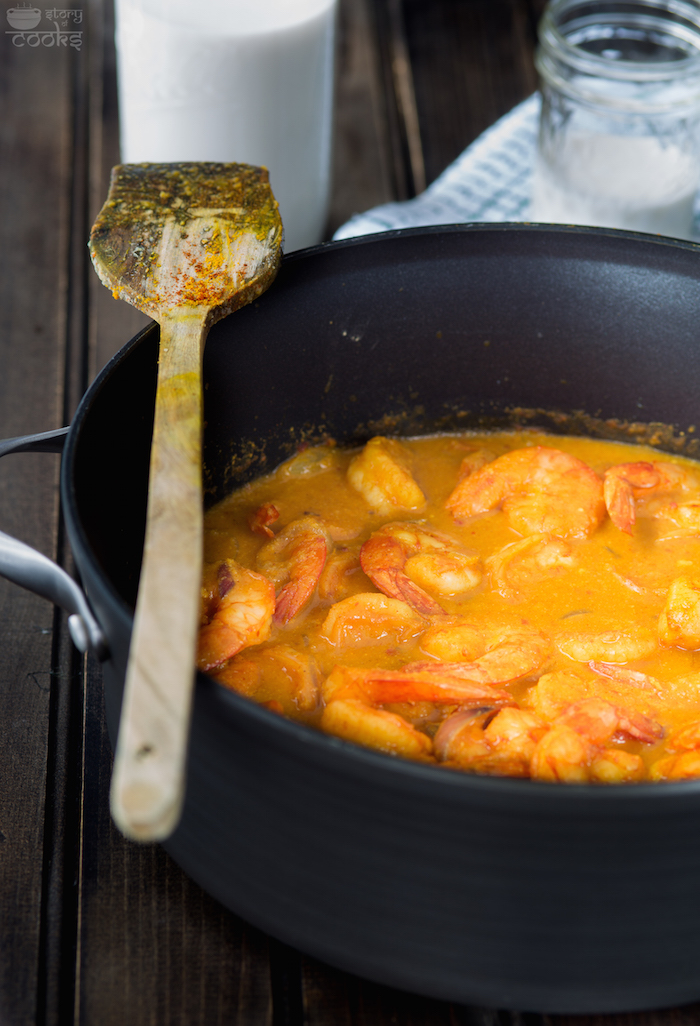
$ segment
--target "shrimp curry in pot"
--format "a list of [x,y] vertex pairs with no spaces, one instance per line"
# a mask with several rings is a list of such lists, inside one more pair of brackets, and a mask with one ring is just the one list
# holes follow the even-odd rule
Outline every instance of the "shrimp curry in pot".
[[700,777],[700,464],[641,446],[526,431],[405,438],[374,437],[360,450],[347,451],[330,444],[305,449],[267,476],[246,485],[207,512],[198,666],[225,686],[276,711],[345,740],[388,753],[467,772],[576,783],[618,783]]

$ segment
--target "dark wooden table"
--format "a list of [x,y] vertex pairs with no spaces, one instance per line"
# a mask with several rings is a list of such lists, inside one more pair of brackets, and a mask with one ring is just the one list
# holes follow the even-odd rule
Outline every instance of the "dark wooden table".
[[[282,945],[230,914],[189,881],[158,846],[141,847],[124,840],[109,822],[108,801],[111,755],[103,724],[100,669],[94,660],[80,658],[69,641],[63,613],[0,579],[0,1026],[113,1026],[228,1024],[235,1026],[485,1026],[552,1021],[564,1026],[574,1018],[456,1006],[403,993],[349,976]],[[83,12],[81,48],[18,47],[3,33],[0,66],[0,233],[0,437],[52,429],[69,422],[80,396],[99,368],[145,321],[141,315],[110,297],[90,268],[85,244],[92,221],[106,194],[109,170],[118,159],[113,14],[108,0],[75,0]],[[541,0],[341,0],[336,108],[335,173],[329,234],[352,214],[388,200],[409,198],[431,182],[479,133],[537,87],[532,55]],[[7,457],[0,462],[0,527],[71,568],[57,500],[58,456],[33,454]],[[700,1024],[700,1005],[645,1014],[581,1017],[582,1024],[633,1023],[637,1026]]]

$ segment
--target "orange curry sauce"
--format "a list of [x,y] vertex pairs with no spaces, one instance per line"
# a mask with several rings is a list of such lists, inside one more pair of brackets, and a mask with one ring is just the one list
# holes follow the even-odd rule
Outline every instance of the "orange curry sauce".
[[615,783],[700,776],[700,571],[700,465],[641,446],[529,432],[371,440],[363,450],[346,451],[331,445],[304,450],[270,474],[241,488],[207,513],[199,666],[228,687],[276,711],[353,743],[463,771],[569,782]]

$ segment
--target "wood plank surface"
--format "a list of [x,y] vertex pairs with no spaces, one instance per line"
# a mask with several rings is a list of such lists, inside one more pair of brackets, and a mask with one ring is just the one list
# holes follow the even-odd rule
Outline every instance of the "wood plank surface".
[[[86,198],[87,205],[88,233],[107,196],[111,169],[120,162],[116,60],[114,37],[114,0],[93,0],[90,11],[88,126],[84,157],[87,167],[88,192]],[[148,317],[128,304],[114,298],[90,268],[87,273],[89,333],[87,363],[89,380],[96,374],[120,348],[150,321]]]
[[86,740],[83,806],[85,824],[81,868],[80,938],[75,1022],[84,1025],[171,1023],[175,1026],[225,1026],[231,1022],[245,1026],[269,1026],[273,1019],[267,938],[223,908],[186,877],[158,845],[137,845],[120,836],[110,818],[107,798],[112,764],[111,750],[104,727],[99,668],[90,661],[85,731]]
[[331,200],[328,230],[328,237],[354,214],[394,199],[395,195],[392,180],[394,156],[391,150],[387,125],[390,114],[387,107],[378,41],[374,30],[374,12],[372,0],[341,0],[339,7],[336,57],[335,106]]
[[[193,884],[159,847],[129,843],[114,829],[107,811],[111,752],[104,725],[101,671],[95,660],[78,657],[68,638],[64,618],[44,602],[0,580],[0,924],[0,1026],[152,1026],[390,1026],[693,1026],[700,1023],[700,1005],[627,1016],[550,1016],[465,1007],[412,995],[356,978],[292,950],[238,919]],[[106,195],[109,171],[119,159],[112,0],[84,0],[83,48],[18,48],[4,35],[0,72],[0,233],[3,273],[0,277],[0,431],[3,437],[55,427],[69,420],[89,379],[147,320],[101,287],[87,260],[86,233]],[[532,53],[543,0],[341,0],[337,57],[333,189],[328,235],[354,213],[391,200],[409,198],[434,179],[480,132],[536,87]],[[28,454],[0,460],[0,526],[71,567],[57,505],[58,457]]]
[[496,1026],[497,1011],[464,1007],[401,991],[344,973],[309,958],[303,958],[302,973],[305,1019],[305,1026],[369,1026],[394,1023],[404,1026]]
[[[67,337],[70,152],[72,140],[72,76],[77,55],[76,51],[20,48],[3,32],[0,68],[0,162],[0,249],[4,267],[0,279],[0,432],[5,437],[55,428],[63,423]],[[13,585],[0,581],[0,847],[0,1023],[34,1024],[41,1017],[50,974],[45,957],[47,937],[54,927],[48,913],[61,881],[61,853],[51,865],[45,842],[62,829],[65,761],[56,732],[57,724],[65,719],[72,683],[58,659],[57,617],[50,605]],[[58,550],[58,457],[49,455],[7,456],[0,465],[0,527],[55,558]]]

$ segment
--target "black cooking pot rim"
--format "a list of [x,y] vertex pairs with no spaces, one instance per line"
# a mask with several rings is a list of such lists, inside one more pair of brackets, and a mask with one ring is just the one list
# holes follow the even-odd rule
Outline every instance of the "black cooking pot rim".
[[[525,800],[544,798],[549,809],[563,802],[567,805],[596,802],[601,812],[608,807],[613,815],[622,795],[626,800],[626,810],[650,802],[690,799],[700,798],[700,780],[613,785],[565,784],[471,774],[391,756],[327,735],[318,730],[279,715],[232,691],[198,671],[197,688],[215,686],[219,703],[237,718],[242,718],[256,734],[276,733],[278,742],[301,753],[310,750],[314,755],[333,752],[336,758],[349,765],[356,777],[365,778],[370,785],[377,773],[394,773],[401,781],[434,790],[436,783],[446,789],[460,789],[472,794],[481,792],[485,798],[520,796]],[[89,410],[113,372],[143,340],[159,329],[152,321],[123,346],[100,371],[81,400],[67,436],[61,466],[61,499],[70,539],[78,564],[88,563],[99,577],[108,596],[111,610],[130,633],[134,612],[117,591],[96,560],[79,516],[74,482],[76,445]],[[603,236],[700,253],[700,244],[663,236],[595,227],[511,222],[487,223],[472,223],[400,229],[321,244],[284,255],[283,263],[292,263],[326,252],[360,246],[371,246],[406,236],[427,236],[472,232],[524,232]]]

